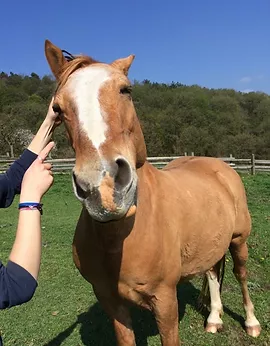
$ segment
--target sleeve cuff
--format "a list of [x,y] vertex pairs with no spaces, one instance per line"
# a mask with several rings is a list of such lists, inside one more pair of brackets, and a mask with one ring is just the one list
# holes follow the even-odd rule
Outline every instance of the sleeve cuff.
[[18,164],[26,171],[37,157],[38,155],[34,153],[28,149],[26,149],[22,154],[18,160],[17,161]]

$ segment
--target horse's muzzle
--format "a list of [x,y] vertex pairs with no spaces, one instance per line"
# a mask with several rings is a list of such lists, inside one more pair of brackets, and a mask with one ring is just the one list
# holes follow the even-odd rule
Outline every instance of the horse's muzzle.
[[133,204],[136,204],[137,178],[136,170],[132,170],[128,162],[123,158],[119,158],[112,164],[103,163],[104,169],[97,171],[92,171],[84,172],[84,175],[73,172],[73,182],[74,192],[76,196],[82,203],[93,218],[98,221],[102,222],[106,222],[119,219],[125,216],[125,215]]

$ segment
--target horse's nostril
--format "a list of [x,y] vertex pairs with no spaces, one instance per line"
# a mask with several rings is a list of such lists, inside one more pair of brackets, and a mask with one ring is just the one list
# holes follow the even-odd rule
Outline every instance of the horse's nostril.
[[117,172],[115,176],[115,186],[116,190],[120,191],[129,186],[131,181],[132,175],[131,168],[128,162],[123,158],[119,158],[115,161],[117,165]]
[[83,199],[84,199],[88,196],[87,195],[86,191],[82,188],[80,183],[79,183],[78,179],[75,174],[76,173],[73,173],[73,177],[74,185],[76,189],[76,192],[78,196],[79,197]]

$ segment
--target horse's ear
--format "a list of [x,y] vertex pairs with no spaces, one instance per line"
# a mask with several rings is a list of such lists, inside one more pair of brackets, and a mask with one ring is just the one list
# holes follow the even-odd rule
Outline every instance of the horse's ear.
[[128,72],[131,65],[135,57],[135,55],[131,55],[125,58],[118,59],[111,63],[112,66],[120,70],[126,75],[128,75]]
[[63,70],[63,66],[67,63],[62,52],[60,48],[59,48],[53,44],[48,40],[46,40],[45,43],[45,54],[50,67],[52,72],[56,78],[58,80]]

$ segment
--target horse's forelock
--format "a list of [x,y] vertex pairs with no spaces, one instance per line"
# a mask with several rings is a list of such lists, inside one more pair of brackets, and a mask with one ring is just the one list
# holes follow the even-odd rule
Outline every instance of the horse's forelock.
[[63,70],[60,76],[57,87],[56,91],[62,88],[65,84],[70,75],[80,68],[86,67],[92,64],[98,63],[98,61],[97,61],[92,58],[88,56],[87,56],[80,55],[75,57],[75,59],[71,60],[67,63],[64,65]]

